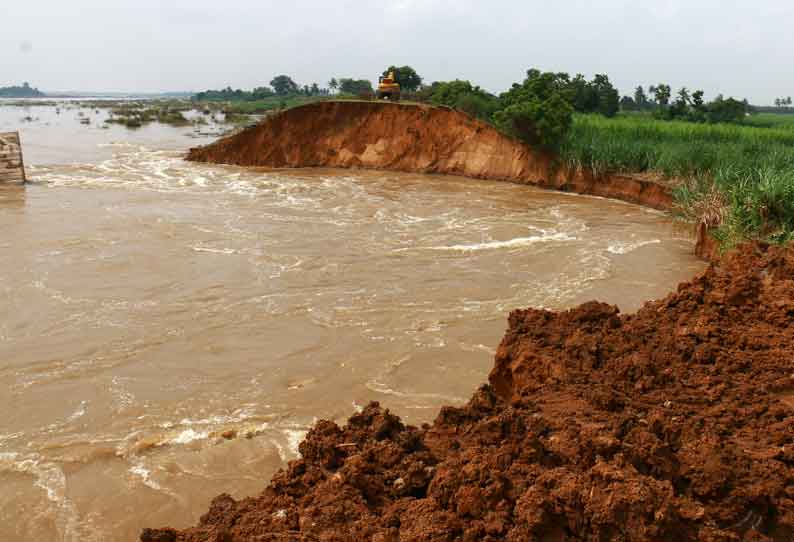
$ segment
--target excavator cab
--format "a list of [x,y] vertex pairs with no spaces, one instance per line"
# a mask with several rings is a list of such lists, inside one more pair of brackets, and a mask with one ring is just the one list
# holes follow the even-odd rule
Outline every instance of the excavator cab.
[[390,101],[399,101],[401,96],[401,87],[396,81],[393,70],[391,71],[385,76],[379,76],[379,84],[376,93],[376,99],[386,99]]

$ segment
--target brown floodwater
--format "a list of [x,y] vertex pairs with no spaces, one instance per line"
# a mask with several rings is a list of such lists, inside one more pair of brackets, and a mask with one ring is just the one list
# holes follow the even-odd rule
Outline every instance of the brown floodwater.
[[[275,470],[294,457],[306,429],[320,417],[341,421],[371,400],[379,401],[413,424],[432,420],[441,404],[460,404],[485,380],[510,310],[529,306],[562,309],[594,298],[616,304],[624,311],[635,311],[645,300],[661,297],[705,266],[693,257],[689,235],[662,213],[618,202],[537,190],[523,186],[459,178],[382,172],[318,170],[260,171],[183,162],[183,149],[208,140],[191,128],[151,126],[139,131],[80,124],[77,107],[60,111],[40,105],[21,127],[32,183],[23,189],[0,189],[0,412],[0,541],[135,541],[142,526],[186,526],[197,521],[213,496],[226,491],[237,498],[259,492]],[[0,106],[0,131],[17,128],[24,109]]]

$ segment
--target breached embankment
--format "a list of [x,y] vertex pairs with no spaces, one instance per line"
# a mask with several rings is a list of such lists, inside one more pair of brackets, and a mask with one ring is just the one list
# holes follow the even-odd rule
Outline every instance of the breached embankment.
[[502,134],[491,126],[459,112],[446,108],[376,102],[331,101],[316,103],[287,110],[239,133],[203,147],[191,149],[187,159],[192,161],[276,168],[324,167],[380,169],[407,172],[446,174],[530,184],[540,187],[622,200],[664,210],[671,208],[672,199],[669,187],[649,181],[620,175],[595,177],[590,171],[574,171],[557,164],[552,156],[538,151]]
[[341,542],[472,541],[765,541],[790,542],[794,537],[794,275],[794,249],[748,244],[660,301],[650,302],[634,315],[620,315],[616,307],[592,302],[568,311],[518,310],[512,313],[488,381],[463,408],[444,407],[433,424],[420,428],[408,427],[375,403],[340,427],[329,421],[318,422],[300,446],[301,458],[276,474],[261,495],[237,501],[226,495],[216,498],[198,526],[182,531],[168,529],[144,531],[143,542],[263,542],[316,540]]
[[[225,494],[216,498],[197,526],[181,531],[171,529],[145,530],[143,542],[270,542],[293,540],[400,542],[415,541],[612,541],[639,542],[668,540],[708,542],[749,541],[790,542],[794,537],[794,290],[794,249],[755,244],[741,247],[662,300],[650,302],[635,314],[621,315],[615,307],[593,301],[562,313],[530,309],[511,312],[507,332],[499,347],[488,384],[477,391],[465,407],[444,407],[433,424],[415,429],[373,402],[341,428],[331,421],[318,422],[300,446],[301,458],[277,473],[261,495],[237,501]],[[256,130],[243,138],[226,140],[193,154],[236,152],[240,164],[256,155]],[[499,163],[521,150],[506,147],[488,159]],[[249,165],[290,165],[282,152],[273,163]]]

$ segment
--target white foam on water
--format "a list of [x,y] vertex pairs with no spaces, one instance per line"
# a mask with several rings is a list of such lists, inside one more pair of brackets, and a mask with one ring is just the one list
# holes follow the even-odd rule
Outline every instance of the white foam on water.
[[24,457],[17,453],[0,453],[0,472],[13,472],[30,475],[34,478],[34,486],[42,490],[50,502],[54,504],[55,518],[55,525],[59,535],[59,539],[65,542],[78,542],[95,539],[96,531],[92,535],[82,531],[86,524],[81,521],[75,505],[66,495],[66,478],[64,472],[57,464],[45,460],[37,454],[28,455]]
[[295,456],[299,456],[299,447],[300,443],[304,440],[308,432],[306,429],[285,429],[284,432],[287,437],[288,448],[291,453]]
[[83,400],[80,404],[76,411],[67,418],[67,422],[71,422],[76,420],[85,415],[86,411],[87,401]]
[[193,429],[186,429],[180,433],[175,437],[166,442],[168,443],[179,444],[187,444],[194,441],[207,439],[209,436],[209,431],[196,431]]
[[398,391],[393,389],[376,379],[372,379],[366,382],[365,387],[374,392],[402,398],[425,399],[429,399],[458,404],[464,403],[465,399],[459,397],[440,394],[426,393],[411,393]]
[[137,462],[130,467],[129,472],[139,478],[145,486],[155,490],[161,491],[162,487],[156,482],[151,478],[151,471],[144,466],[142,462]]
[[624,255],[645,246],[657,244],[661,244],[661,239],[654,239],[652,240],[633,242],[615,242],[610,244],[607,249],[609,253],[617,255]]
[[192,246],[191,249],[196,252],[212,253],[214,254],[231,255],[239,253],[236,249],[226,248],[217,249],[208,247],[198,246]]
[[446,246],[441,246],[427,247],[426,250],[445,251],[474,252],[487,250],[510,249],[520,248],[533,245],[539,243],[556,241],[561,242],[575,241],[577,238],[562,232],[546,234],[524,237],[520,237],[502,241],[493,241],[471,244],[461,244]]

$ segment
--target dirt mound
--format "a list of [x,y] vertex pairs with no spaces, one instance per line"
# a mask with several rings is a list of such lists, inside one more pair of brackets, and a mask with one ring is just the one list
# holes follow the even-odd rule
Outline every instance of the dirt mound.
[[291,109],[267,118],[258,125],[204,147],[191,150],[187,159],[193,161],[278,168],[313,167],[368,168],[410,172],[451,174],[486,179],[505,180],[578,193],[614,198],[660,209],[669,209],[672,202],[670,188],[651,181],[616,175],[596,178],[589,172],[567,170],[554,164],[554,159],[502,134],[490,126],[452,109],[415,105],[375,102],[325,101]]
[[198,526],[182,531],[146,530],[141,541],[281,542],[286,541],[611,541],[790,541],[794,539],[794,255],[794,249],[745,246],[663,300],[649,303],[635,315],[620,315],[616,307],[594,302],[560,313],[531,309],[512,312],[488,385],[481,388],[464,408],[444,408],[432,426],[408,427],[374,402],[342,428],[328,421],[318,423],[300,446],[302,457],[278,473],[260,496],[237,501],[226,495],[216,498]]

